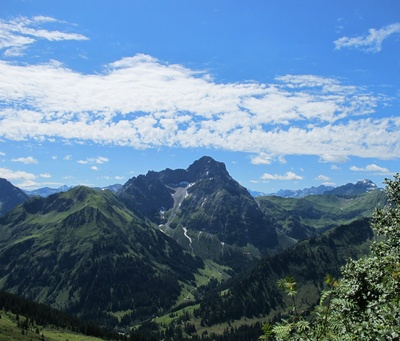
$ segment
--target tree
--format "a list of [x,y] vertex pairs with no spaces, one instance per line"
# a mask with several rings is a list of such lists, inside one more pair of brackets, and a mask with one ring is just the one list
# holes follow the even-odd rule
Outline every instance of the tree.
[[[324,291],[321,296],[320,303],[314,310],[311,319],[300,316],[294,307],[289,319],[273,326],[267,324],[263,325],[264,339],[269,337],[280,340],[400,340],[400,173],[394,175],[393,181],[385,178],[387,202],[386,208],[378,208],[374,211],[372,225],[375,235],[375,239],[371,244],[370,254],[357,260],[349,259],[341,271],[341,278],[337,283],[332,277],[327,277],[328,290]],[[285,289],[288,295],[295,295],[296,291],[294,279],[289,278],[280,282],[281,286]]]

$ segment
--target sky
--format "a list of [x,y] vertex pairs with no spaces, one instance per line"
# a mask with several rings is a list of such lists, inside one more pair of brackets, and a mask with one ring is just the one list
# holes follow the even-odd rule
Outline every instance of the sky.
[[123,184],[133,177],[152,171],[187,168],[204,154],[224,163],[230,175],[249,190],[271,193],[284,189],[299,189],[322,185],[337,186],[369,178],[382,188],[384,179],[400,171],[400,2],[396,0],[281,0],[112,0],[0,0],[0,176],[23,189],[83,185],[100,187],[118,183]]

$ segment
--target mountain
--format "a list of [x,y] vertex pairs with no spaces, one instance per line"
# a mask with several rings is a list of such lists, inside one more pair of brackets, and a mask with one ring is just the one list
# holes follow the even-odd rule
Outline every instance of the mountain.
[[[206,156],[195,161],[186,169],[155,171],[129,179],[125,184],[105,190],[79,186],[44,197],[36,196],[22,202],[0,218],[0,288],[113,328],[125,328],[146,321],[142,329],[159,328],[163,332],[171,335],[182,326],[160,326],[186,308],[185,319],[196,313],[196,328],[205,332],[205,325],[253,316],[260,316],[284,305],[285,301],[276,289],[276,279],[291,274],[298,276],[309,294],[300,296],[307,302],[316,297],[326,270],[335,274],[345,258],[351,256],[357,257],[367,250],[366,244],[371,235],[368,221],[375,207],[382,207],[386,202],[385,192],[378,190],[367,190],[375,187],[369,181],[343,186],[341,191],[295,198],[285,198],[277,196],[254,196],[230,176],[224,164]],[[158,328],[149,319],[165,315]]]
[[340,225],[346,224],[363,217],[371,217],[373,210],[377,207],[383,207],[386,203],[386,196],[384,192],[377,190],[359,194],[343,196],[330,191],[320,195],[309,196],[302,198],[285,198],[274,196],[257,197],[256,199],[260,208],[266,215],[270,216],[277,229],[286,235],[297,240],[305,239]]
[[[63,185],[62,187],[56,188],[45,187],[33,190],[25,190],[24,192],[30,196],[35,196],[48,197],[48,196],[56,193],[65,192],[74,187],[72,186]],[[118,192],[118,190],[123,186],[120,184],[113,184],[115,185],[111,185],[103,187],[94,187],[94,189],[101,190],[109,190],[114,193]]]
[[177,301],[183,289],[183,285],[194,285],[196,272],[204,266],[203,262],[184,251],[174,240],[155,228],[147,221],[128,210],[122,201],[110,191],[100,191],[80,186],[63,193],[57,193],[45,198],[35,197],[25,202],[0,219],[0,283],[1,289],[62,309],[86,319],[93,319],[107,325],[118,326],[117,316],[123,317],[125,325],[141,320],[170,309]]
[[[181,246],[194,254],[206,259],[211,259],[221,264],[227,265],[239,271],[256,259],[291,245],[293,241],[278,232],[273,225],[269,216],[265,215],[249,192],[229,175],[224,164],[206,156],[196,161],[185,170],[181,169],[173,170],[169,169],[159,172],[152,171],[129,180],[117,194],[125,203],[129,207],[142,213],[159,226],[160,230],[176,239]],[[250,255],[244,258],[243,254]]]
[[6,179],[0,178],[0,216],[6,213],[16,206],[20,204],[29,199],[28,195],[27,195],[21,190],[13,185],[8,181]]
[[53,194],[61,192],[65,192],[69,190],[71,187],[64,185],[62,187],[56,188],[45,187],[33,190],[25,190],[25,193],[29,195],[30,196],[37,196],[46,197]]
[[338,187],[327,192],[327,193],[331,194],[340,195],[354,195],[366,193],[377,190],[379,189],[376,184],[371,181],[372,180],[364,179],[366,180],[359,181],[355,184],[349,183],[345,185],[341,186]]
[[102,190],[109,190],[114,193],[117,193],[122,187],[122,185],[120,184],[114,184],[112,185],[111,185],[104,187],[99,188]]
[[[278,192],[267,195],[269,196],[278,196],[286,198],[301,198],[312,195],[319,195],[327,193],[338,195],[355,195],[360,194],[367,193],[371,191],[379,189],[371,180],[365,179],[366,180],[359,181],[355,184],[349,183],[348,184],[336,187],[321,185],[317,187],[311,186],[313,187],[296,190],[279,190]],[[255,192],[255,197],[262,196],[266,196],[261,193]]]
[[317,187],[311,186],[313,187],[307,188],[296,190],[280,190],[276,193],[270,194],[270,196],[278,196],[286,198],[300,198],[311,195],[318,195],[323,194],[326,192],[334,189],[334,187],[330,186],[321,185]]
[[249,190],[249,193],[254,197],[264,196],[268,195],[266,193],[257,191]]
[[265,316],[273,317],[276,313],[281,311],[292,304],[286,299],[286,294],[277,287],[277,280],[290,276],[294,277],[299,288],[298,303],[300,310],[308,308],[317,302],[325,276],[328,273],[336,277],[340,274],[340,268],[349,257],[356,258],[367,253],[369,249],[369,241],[374,235],[367,218],[355,221],[348,225],[342,225],[320,236],[301,242],[281,253],[264,259],[254,267],[245,273],[233,279],[205,297],[200,306],[194,313],[197,318],[201,318],[203,324],[209,326],[227,321]]

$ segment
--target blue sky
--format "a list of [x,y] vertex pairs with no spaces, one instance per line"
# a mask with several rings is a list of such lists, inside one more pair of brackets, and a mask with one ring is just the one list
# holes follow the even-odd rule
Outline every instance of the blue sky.
[[204,154],[224,163],[232,176],[248,189],[269,193],[282,189],[296,189],[325,184],[336,186],[368,178],[381,186],[384,179],[399,171],[400,143],[400,2],[396,0],[363,1],[292,1],[124,0],[109,1],[101,0],[0,0],[0,176],[25,189],[71,185],[103,186],[126,182],[129,178],[155,170],[186,168]]

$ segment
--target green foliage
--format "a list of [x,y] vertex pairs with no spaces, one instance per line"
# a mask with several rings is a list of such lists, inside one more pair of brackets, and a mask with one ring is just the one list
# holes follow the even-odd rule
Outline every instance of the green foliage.
[[[373,215],[373,228],[376,234],[376,240],[372,243],[370,254],[357,260],[350,259],[342,269],[342,277],[338,283],[330,276],[325,280],[330,289],[322,293],[319,305],[314,309],[312,318],[306,319],[298,315],[294,309],[291,313],[290,318],[274,326],[267,325],[263,328],[264,338],[273,337],[277,340],[398,340],[400,336],[400,242],[400,174],[396,174],[393,180],[385,179],[388,204],[383,208],[377,208]],[[293,296],[295,292],[287,283],[294,283],[292,278],[290,282],[286,279],[279,282],[289,296]]]

